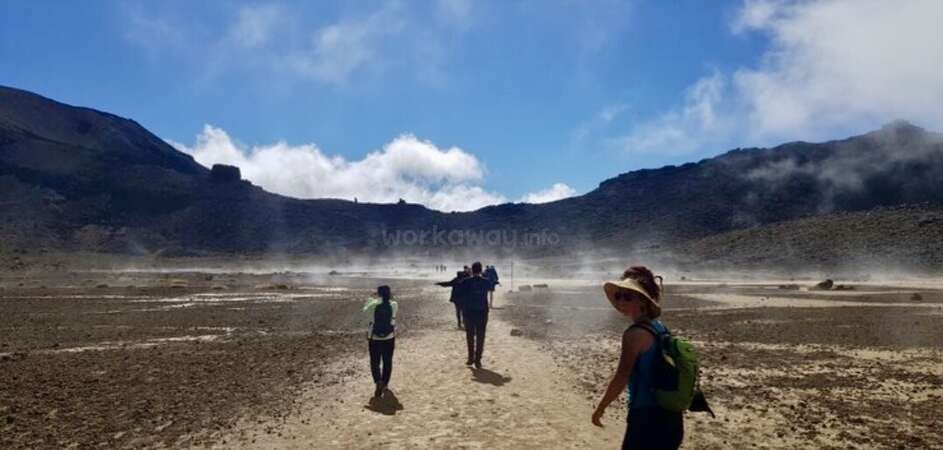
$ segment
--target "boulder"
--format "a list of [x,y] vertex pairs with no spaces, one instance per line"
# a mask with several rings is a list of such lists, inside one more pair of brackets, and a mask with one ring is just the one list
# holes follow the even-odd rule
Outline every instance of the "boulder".
[[813,289],[818,290],[830,290],[833,288],[834,284],[833,280],[829,279],[827,279],[817,284],[813,287]]

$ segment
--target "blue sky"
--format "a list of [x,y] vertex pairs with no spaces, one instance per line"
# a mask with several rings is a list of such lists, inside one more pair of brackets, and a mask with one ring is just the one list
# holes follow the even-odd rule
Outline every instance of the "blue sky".
[[444,210],[473,208],[500,201],[545,201],[591,190],[601,181],[626,171],[699,160],[735,147],[771,145],[792,140],[824,140],[864,132],[900,117],[939,131],[943,96],[943,35],[938,31],[943,2],[855,0],[790,1],[566,1],[381,0],[349,2],[230,1],[92,2],[8,1],[0,3],[0,84],[31,90],[67,103],[89,106],[132,118],[205,164],[221,162],[240,164],[246,177],[271,190],[302,197],[356,197],[370,201],[393,201],[401,197]]

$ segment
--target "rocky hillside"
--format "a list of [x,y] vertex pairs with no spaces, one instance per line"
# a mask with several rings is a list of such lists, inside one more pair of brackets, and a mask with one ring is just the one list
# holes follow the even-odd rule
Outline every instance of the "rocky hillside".
[[729,267],[773,267],[798,272],[833,270],[851,273],[867,272],[880,276],[894,276],[898,270],[926,272],[943,267],[943,209],[929,207],[925,204],[877,208],[864,211],[835,213],[747,228],[684,242],[671,250],[672,257],[680,266],[692,269],[703,268],[702,261],[720,270]]
[[[541,205],[505,204],[465,213],[443,213],[412,204],[364,204],[332,199],[300,200],[269,193],[240,178],[236,168],[204,168],[133,121],[102,112],[67,105],[21,90],[0,86],[0,252],[75,251],[177,255],[232,253],[372,254],[394,251],[411,253],[452,252],[469,246],[528,255],[564,254],[583,248],[636,249],[663,245],[687,249],[703,258],[725,257],[736,261],[776,261],[777,237],[795,229],[824,228],[834,235],[852,233],[863,251],[881,235],[909,234],[914,224],[891,221],[877,228],[847,226],[854,214],[909,205],[925,214],[943,207],[943,136],[898,121],[865,135],[824,143],[795,142],[768,149],[739,149],[695,163],[626,173],[605,181],[585,195]],[[934,220],[919,230],[939,234],[943,224]],[[928,248],[902,252],[913,257]]]

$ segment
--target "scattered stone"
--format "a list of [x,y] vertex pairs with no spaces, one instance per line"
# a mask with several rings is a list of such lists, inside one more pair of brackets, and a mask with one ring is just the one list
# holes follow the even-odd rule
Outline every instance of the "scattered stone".
[[109,286],[109,285],[105,283],[101,283],[97,285],[96,284],[96,288],[108,288]]
[[829,279],[827,279],[817,284],[812,288],[815,290],[830,290],[833,288],[834,284],[833,280]]
[[530,292],[532,289],[533,288],[529,285],[523,285],[519,287],[519,291],[522,292]]
[[523,334],[523,333],[520,329],[514,328],[510,330],[510,335],[515,337],[524,335]]
[[549,285],[547,284],[535,284],[532,286],[536,289],[549,289]]
[[25,359],[28,353],[22,352],[14,352],[12,353],[8,353],[0,355],[0,361],[17,361]]
[[783,284],[778,286],[778,289],[783,290],[799,290],[800,286],[797,284]]
[[922,301],[923,299],[922,295],[919,293],[913,293],[910,298],[911,301]]

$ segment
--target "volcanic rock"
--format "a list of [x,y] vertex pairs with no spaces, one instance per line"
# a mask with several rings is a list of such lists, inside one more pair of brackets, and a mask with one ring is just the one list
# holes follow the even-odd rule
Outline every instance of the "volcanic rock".
[[240,181],[241,177],[240,169],[235,166],[220,164],[213,164],[210,174],[210,179],[215,182],[224,183]]

